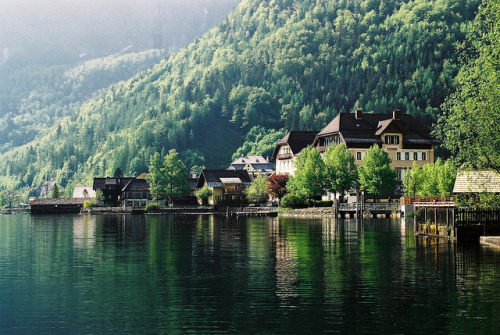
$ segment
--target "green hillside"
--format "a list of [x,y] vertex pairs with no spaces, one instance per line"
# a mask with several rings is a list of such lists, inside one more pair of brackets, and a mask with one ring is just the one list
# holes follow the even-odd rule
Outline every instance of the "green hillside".
[[[338,113],[361,107],[367,111],[384,112],[400,108],[430,125],[437,119],[440,105],[451,90],[458,67],[455,43],[464,39],[465,23],[474,18],[479,1],[454,0],[376,1],[306,1],[282,0],[268,1],[244,0],[220,25],[181,51],[128,81],[114,86],[82,105],[76,115],[62,119],[43,139],[3,154],[0,160],[0,171],[4,172],[0,180],[4,187],[39,186],[46,178],[56,177],[58,183],[64,186],[69,182],[89,182],[92,176],[110,175],[118,166],[128,175],[135,175],[146,170],[149,157],[154,152],[177,148],[188,165],[203,164],[210,168],[227,167],[233,153],[244,143],[246,134],[252,131],[251,139],[261,138],[267,141],[281,129],[320,129]],[[258,141],[249,146],[259,146]]]

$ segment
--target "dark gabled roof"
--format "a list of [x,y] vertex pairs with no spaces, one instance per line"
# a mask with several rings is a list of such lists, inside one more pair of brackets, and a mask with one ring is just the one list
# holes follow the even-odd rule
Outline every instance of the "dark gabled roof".
[[123,178],[94,178],[93,186],[93,190],[106,189],[106,186],[113,186],[120,190],[125,191],[125,188],[127,188],[126,191],[149,191],[149,185],[145,179],[139,179],[128,177]]
[[198,179],[199,178],[189,178],[189,183],[190,189],[191,191],[195,191],[197,187]]
[[400,132],[404,134],[403,139],[403,144],[423,144],[428,145],[441,143],[430,135],[430,131],[426,128],[412,116],[404,114],[398,119],[393,119],[393,114],[364,114],[357,120],[354,113],[341,113],[336,116],[317,136],[313,144],[316,145],[319,138],[339,134],[342,138],[346,145],[353,144],[382,144],[381,135],[385,132]]
[[275,160],[281,146],[288,144],[291,149],[293,154],[296,155],[303,149],[312,144],[315,138],[318,133],[317,131],[291,131],[284,136],[281,140],[276,143],[275,149],[271,158],[271,160]]
[[149,191],[149,183],[144,179],[137,179],[133,178],[122,188],[122,192],[139,191]]
[[251,182],[250,176],[246,170],[203,170],[200,175],[199,180],[198,178],[197,188],[202,188],[205,182],[211,187],[223,187],[224,183],[221,180],[221,178],[226,179],[238,179],[244,184],[250,184]]

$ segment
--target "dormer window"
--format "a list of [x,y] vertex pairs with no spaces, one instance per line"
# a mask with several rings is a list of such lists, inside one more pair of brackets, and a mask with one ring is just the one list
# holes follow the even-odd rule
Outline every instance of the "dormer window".
[[387,144],[396,145],[400,143],[399,136],[397,135],[386,135],[385,138],[385,143]]

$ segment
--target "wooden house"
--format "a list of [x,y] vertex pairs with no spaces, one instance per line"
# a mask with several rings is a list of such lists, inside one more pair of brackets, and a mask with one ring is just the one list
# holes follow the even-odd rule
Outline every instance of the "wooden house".
[[128,178],[108,178],[94,178],[93,189],[94,191],[101,190],[105,198],[105,203],[111,206],[136,207],[144,207],[151,198],[148,182],[144,179]]
[[197,185],[197,189],[207,186],[212,189],[213,194],[208,200],[208,204],[213,205],[219,205],[240,204],[246,201],[245,189],[251,184],[251,180],[250,176],[246,170],[203,170],[199,177]]

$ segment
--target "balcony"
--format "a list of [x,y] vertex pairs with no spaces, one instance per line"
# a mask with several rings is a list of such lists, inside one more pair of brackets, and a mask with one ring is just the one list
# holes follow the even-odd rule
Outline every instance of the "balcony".
[[278,160],[282,160],[289,159],[293,158],[293,154],[291,153],[287,153],[285,154],[278,154],[277,157]]
[[235,189],[224,189],[224,194],[244,194],[244,190],[246,189],[242,188],[237,188]]

